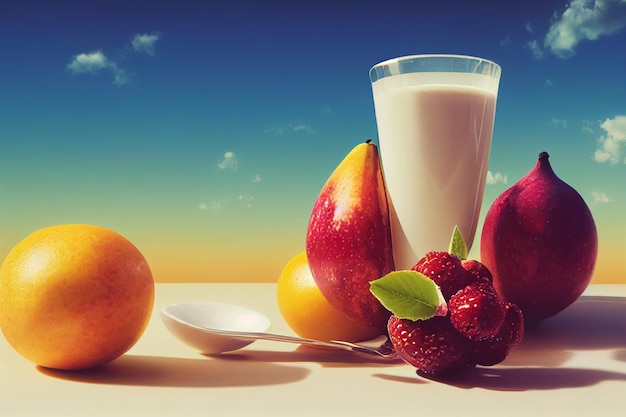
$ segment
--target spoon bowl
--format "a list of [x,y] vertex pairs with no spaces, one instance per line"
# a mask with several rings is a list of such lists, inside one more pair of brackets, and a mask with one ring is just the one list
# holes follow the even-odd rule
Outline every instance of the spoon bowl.
[[166,327],[173,335],[186,344],[204,354],[216,354],[240,349],[252,343],[256,339],[237,337],[220,333],[220,330],[235,332],[265,332],[270,326],[270,319],[259,312],[237,305],[218,302],[193,301],[174,304],[163,307],[160,312],[161,317]]

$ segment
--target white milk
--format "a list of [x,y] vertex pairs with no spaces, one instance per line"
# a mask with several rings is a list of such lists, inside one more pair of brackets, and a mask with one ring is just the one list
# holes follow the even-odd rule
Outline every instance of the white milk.
[[[372,84],[373,89],[381,159],[389,200],[394,254],[396,269],[410,269],[426,252],[434,250],[447,250],[454,227],[458,225],[468,247],[473,241],[481,207],[490,151],[496,103],[497,83],[495,89],[491,80],[476,74],[409,73],[381,79]],[[425,85],[434,81],[440,83]]]

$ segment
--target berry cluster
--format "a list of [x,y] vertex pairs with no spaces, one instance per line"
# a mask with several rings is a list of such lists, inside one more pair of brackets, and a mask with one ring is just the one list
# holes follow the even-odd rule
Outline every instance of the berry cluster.
[[476,365],[491,366],[503,361],[509,353],[521,340],[524,333],[524,322],[521,310],[514,304],[501,300],[493,287],[491,273],[483,264],[474,260],[461,260],[458,256],[445,252],[429,252],[412,268],[433,280],[439,287],[448,305],[448,313],[444,316],[436,316],[426,320],[414,321],[391,316],[388,323],[389,336],[399,356],[406,362],[416,367],[419,374],[429,377],[439,377]]

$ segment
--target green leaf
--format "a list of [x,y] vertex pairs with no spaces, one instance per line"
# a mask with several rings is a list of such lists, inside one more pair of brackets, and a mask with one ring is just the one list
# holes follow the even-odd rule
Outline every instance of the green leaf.
[[455,225],[449,246],[448,252],[456,255],[463,260],[467,259],[469,250],[457,225],[456,227]]
[[429,278],[423,274],[410,270],[392,272],[370,283],[370,291],[380,301],[382,305],[398,317],[413,320],[425,320],[437,315],[446,315],[447,309],[443,296],[437,285]]

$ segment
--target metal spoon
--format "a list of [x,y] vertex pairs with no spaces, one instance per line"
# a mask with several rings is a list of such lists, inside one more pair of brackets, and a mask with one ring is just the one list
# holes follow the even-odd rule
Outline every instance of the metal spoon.
[[397,357],[395,350],[387,338],[380,344],[376,346],[372,346],[344,341],[338,340],[325,341],[313,339],[263,332],[232,331],[213,328],[203,328],[204,331],[223,336],[246,340],[264,340],[293,343],[303,345],[339,349],[368,356],[374,356],[385,359],[396,359]]
[[324,341],[270,333],[266,332],[270,324],[270,320],[265,316],[253,310],[231,304],[212,302],[185,302],[166,306],[161,309],[161,317],[168,330],[183,342],[205,354],[216,354],[236,350],[248,345],[256,340],[267,340],[313,346],[339,349],[379,359],[390,360],[397,359],[397,355],[393,347],[387,338],[380,344],[373,346],[342,341]]

